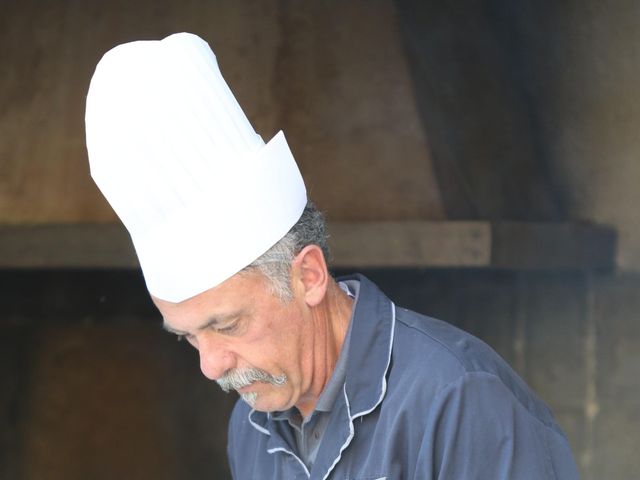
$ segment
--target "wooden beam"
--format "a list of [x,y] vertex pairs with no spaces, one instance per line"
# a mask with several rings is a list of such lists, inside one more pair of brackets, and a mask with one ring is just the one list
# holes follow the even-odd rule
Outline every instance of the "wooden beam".
[[496,268],[522,270],[555,269],[567,270],[588,269],[609,269],[615,267],[616,234],[611,228],[583,223],[544,223],[522,222],[502,222],[492,224],[491,266]]
[[490,262],[491,230],[488,222],[462,221],[440,222],[412,221],[390,221],[386,222],[336,223],[329,225],[330,243],[333,259],[332,264],[337,267],[487,267]]
[[138,262],[128,232],[119,224],[64,224],[58,225],[9,226],[0,226],[0,267],[5,268],[138,268]]
[[[386,222],[338,222],[329,224],[332,265],[339,268],[402,267],[447,268],[490,268],[516,270],[577,269],[614,268],[616,235],[610,228],[578,223],[553,223],[458,221],[439,222],[417,221],[390,221]],[[120,224],[79,224],[72,225],[0,226],[0,268],[138,268],[138,263],[128,233]]]

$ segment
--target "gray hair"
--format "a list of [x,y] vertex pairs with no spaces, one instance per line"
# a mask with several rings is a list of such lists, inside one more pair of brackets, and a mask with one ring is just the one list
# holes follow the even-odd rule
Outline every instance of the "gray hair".
[[329,258],[329,252],[327,244],[327,236],[324,217],[311,201],[308,202],[300,218],[289,231],[274,245],[270,249],[240,272],[248,272],[257,271],[266,277],[269,282],[273,294],[286,303],[293,298],[290,280],[290,269],[295,256],[304,248],[309,245],[318,245],[321,249],[327,262]]

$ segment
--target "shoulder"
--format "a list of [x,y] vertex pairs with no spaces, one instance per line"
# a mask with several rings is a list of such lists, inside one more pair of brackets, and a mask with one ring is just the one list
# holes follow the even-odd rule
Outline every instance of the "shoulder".
[[[520,405],[532,415],[547,425],[556,427],[549,409],[500,356],[488,345],[476,337],[448,323],[402,308],[397,308],[395,326],[392,359],[393,363],[389,373],[389,383],[393,382],[410,391],[420,390],[416,394],[424,400],[435,397],[462,385],[486,384],[492,387],[493,391]],[[479,392],[485,390],[477,388]]]
[[429,365],[430,376],[436,371],[442,373],[444,382],[452,381],[466,373],[478,371],[484,371],[495,372],[507,366],[497,353],[485,343],[476,337],[452,325],[437,319],[420,314],[397,306],[395,315],[394,336],[394,355],[399,362],[405,360],[417,368]]

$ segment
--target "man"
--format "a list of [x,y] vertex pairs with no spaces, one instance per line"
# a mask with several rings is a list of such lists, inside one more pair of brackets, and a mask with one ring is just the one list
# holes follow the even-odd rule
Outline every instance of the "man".
[[150,293],[163,317],[165,328],[184,338],[199,351],[202,372],[226,391],[235,390],[241,395],[230,420],[228,451],[231,469],[235,479],[572,479],[578,476],[567,442],[548,409],[487,345],[452,326],[395,306],[367,278],[358,275],[336,281],[329,275],[323,217],[307,199],[304,184],[281,131],[266,145],[252,128],[220,74],[213,54],[205,42],[191,34],[176,34],[161,41],[129,43],[115,48],[101,59],[90,85],[86,112],[87,142],[93,178],[130,231]]

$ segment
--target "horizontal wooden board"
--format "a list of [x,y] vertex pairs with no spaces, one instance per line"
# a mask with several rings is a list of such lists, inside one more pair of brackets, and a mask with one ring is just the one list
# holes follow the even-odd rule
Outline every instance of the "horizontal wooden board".
[[59,225],[9,226],[0,227],[0,266],[4,268],[138,268],[138,262],[128,232],[119,224],[86,224],[72,225]]
[[556,269],[613,268],[615,261],[616,235],[614,230],[607,227],[584,223],[544,223],[522,222],[500,222],[492,224],[492,242],[491,265],[498,268],[529,270],[551,267]]
[[330,243],[334,265],[353,267],[480,267],[488,266],[490,262],[491,233],[489,224],[485,222],[463,221],[434,222],[416,221],[404,222],[396,221],[383,222],[335,223],[330,225]]
[[[360,267],[491,268],[525,270],[613,268],[615,255],[615,233],[606,227],[574,223],[487,222],[477,221],[444,221],[440,222],[416,221],[406,222],[390,221],[386,222],[335,222],[329,224],[332,265],[338,268]],[[0,268],[137,268],[138,264],[128,233],[120,224],[0,226]]]

